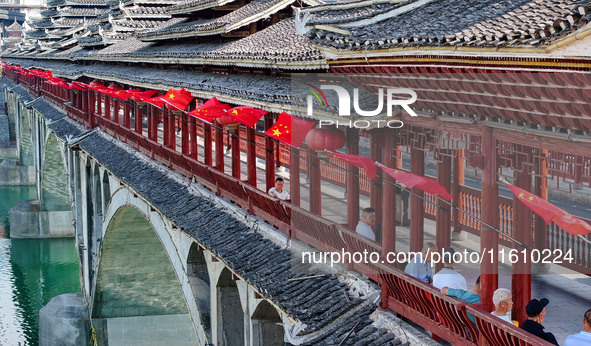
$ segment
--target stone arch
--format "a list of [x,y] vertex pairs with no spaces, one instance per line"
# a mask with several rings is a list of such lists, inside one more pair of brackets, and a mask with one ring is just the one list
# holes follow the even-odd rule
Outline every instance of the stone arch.
[[160,236],[153,225],[139,209],[129,204],[118,208],[109,219],[101,248],[101,255],[92,307],[92,317],[104,335],[99,335],[100,344],[140,344],[148,342],[152,344],[193,345],[198,343],[180,282],[169,256],[169,251],[164,247]]
[[70,190],[68,184],[66,167],[63,154],[55,134],[51,132],[47,139],[43,156],[43,162],[41,182],[41,187],[40,206],[42,210],[53,211],[58,211],[71,210],[71,198],[69,192]]
[[202,325],[209,339],[211,339],[211,297],[209,272],[203,250],[199,246],[197,243],[193,242],[190,247],[187,259],[187,275],[188,275],[195,301],[196,301],[198,308]]
[[281,317],[277,310],[266,300],[262,300],[258,305],[251,317],[252,325],[252,346],[276,346],[284,345],[284,331]]
[[19,164],[22,166],[34,166],[34,151],[32,138],[32,129],[26,108],[21,108],[20,103],[19,105],[17,114],[18,120],[18,148]]
[[217,336],[218,344],[232,346],[237,345],[237,346],[245,344],[244,321],[244,314],[237,285],[232,273],[229,269],[225,267],[220,274],[217,285],[217,319]]

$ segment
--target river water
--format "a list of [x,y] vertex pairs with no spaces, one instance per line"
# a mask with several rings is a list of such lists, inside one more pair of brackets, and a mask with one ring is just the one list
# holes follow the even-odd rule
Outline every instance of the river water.
[[4,346],[21,345],[38,345],[38,324],[39,310],[55,296],[62,294],[80,291],[80,285],[74,238],[54,239],[9,239],[9,209],[19,201],[36,198],[35,186],[0,186],[0,345]]

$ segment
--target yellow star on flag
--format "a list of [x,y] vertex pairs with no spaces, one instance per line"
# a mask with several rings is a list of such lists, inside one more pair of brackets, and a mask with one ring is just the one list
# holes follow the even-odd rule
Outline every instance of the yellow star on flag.
[[524,193],[519,193],[518,197],[520,198],[524,197]]
[[174,93],[171,93],[169,96],[170,99],[174,99],[174,95],[175,97]]
[[531,195],[528,199],[529,201],[533,201],[534,199],[533,195],[532,197]]
[[238,115],[238,110],[235,109],[231,112],[235,115]]
[[279,129],[275,129],[274,128],[273,133],[275,136],[280,136],[282,134]]

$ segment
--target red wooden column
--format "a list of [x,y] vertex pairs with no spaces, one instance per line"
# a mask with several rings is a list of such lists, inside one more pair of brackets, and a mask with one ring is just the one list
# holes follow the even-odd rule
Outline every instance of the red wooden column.
[[[266,150],[265,159],[266,183],[266,191],[275,186],[275,144],[271,138],[267,136],[265,139],[265,146]],[[273,117],[271,113],[267,113],[264,120],[265,130],[270,129],[273,125],[274,121]]]
[[[360,213],[359,198],[360,194],[359,175],[359,168],[347,162],[346,187],[347,217],[347,224],[349,228],[354,230],[359,222]],[[346,136],[347,140],[346,145],[347,154],[352,155],[359,155],[359,130],[355,128],[346,128]]]
[[223,137],[223,126],[219,124],[216,121],[215,130],[215,151],[216,163],[216,167],[219,171],[224,172],[224,160]]
[[213,145],[212,140],[212,131],[214,131],[214,127],[213,126],[208,124],[204,124],[204,160],[205,164],[209,166],[213,166],[212,159],[212,149]]
[[[497,168],[496,141],[490,128],[483,127],[482,131],[481,142],[483,163],[482,176],[481,199],[481,215],[482,221],[498,230],[499,219],[498,198]],[[498,285],[498,233],[488,226],[481,223],[480,228],[481,234],[480,241],[481,253],[483,256],[480,267],[481,271],[481,302],[485,311],[491,311],[495,308],[492,303],[492,296]]]
[[125,101],[123,106],[124,126],[129,129],[131,129],[131,110],[130,106],[129,101]]
[[254,128],[248,127],[246,128],[247,144],[246,142],[247,150],[247,178],[249,184],[255,187],[257,186],[257,179],[256,174],[257,176],[256,163],[256,137]]
[[196,119],[192,117],[186,117],[189,122],[190,144],[190,150],[191,156],[194,160],[198,160],[199,155],[198,154],[198,138],[197,131],[198,123]]
[[[437,202],[436,227],[436,244],[439,250],[440,249],[451,246],[451,206],[438,197]],[[437,171],[437,180],[447,191],[451,191],[451,181],[452,159],[448,150],[441,150]]]
[[172,111],[168,110],[167,113],[168,117],[167,118],[169,123],[168,130],[169,146],[172,150],[176,150],[176,127],[177,121],[176,123],[177,118],[176,114]]
[[104,117],[110,120],[111,120],[111,115],[110,102],[110,98],[105,95],[101,96],[104,100]]
[[182,149],[182,153],[186,155],[190,155],[191,154],[190,147],[190,136],[189,125],[188,120],[189,122],[189,117],[185,112],[181,113],[181,137]]
[[[376,176],[370,183],[370,207],[374,208],[376,212],[376,217],[377,223],[381,223],[380,222],[382,215],[382,179],[381,170],[378,170]],[[380,130],[372,130],[370,133],[370,157],[375,161],[380,161],[382,157],[383,138],[385,132]]]
[[169,119],[170,117],[170,111],[164,108],[164,109],[160,111],[164,114],[163,123],[163,145],[168,147],[169,145],[170,139],[169,135],[170,129],[169,131],[170,123]]
[[295,147],[291,147],[290,158],[290,189],[291,203],[297,206],[300,206],[300,156],[299,149]]
[[114,98],[112,99],[113,109],[113,116],[112,120],[117,123],[119,124],[119,118],[120,102],[118,99]]
[[321,215],[322,202],[321,199],[321,173],[320,160],[315,150],[308,148],[308,156],[309,160],[308,169],[309,189],[310,211],[318,215]]
[[136,102],[135,107],[135,132],[141,135],[143,132],[143,113],[141,108]]
[[[547,201],[548,197],[547,179],[548,173],[548,149],[539,149],[535,168],[537,172],[535,179],[534,192],[537,196]],[[535,214],[534,221],[535,232],[534,241],[534,248],[540,251],[544,249],[548,248],[548,227],[543,219],[539,216]],[[547,273],[549,269],[549,264],[539,263],[533,263],[533,270],[537,273]]]
[[[410,251],[415,252],[419,252],[422,250],[424,239],[424,200],[423,202],[424,192],[414,187],[411,191],[415,194],[410,197],[411,220],[410,221]],[[410,155],[411,165],[411,172],[422,177],[424,174],[424,151],[412,146]]]
[[458,208],[454,208],[452,212],[453,217],[453,225],[452,240],[467,240],[467,235],[465,231],[461,231],[460,220],[460,213],[458,209],[463,209],[463,201],[460,196],[460,192],[461,186],[465,184],[465,149],[459,149],[454,152],[456,153],[454,161],[454,175],[451,192],[454,196],[454,203]]
[[[384,173],[383,178],[382,205],[383,211],[381,220],[382,226],[382,256],[386,256],[390,252],[394,252],[396,247],[396,188],[394,184],[394,180],[388,175]],[[384,133],[384,143],[381,160],[382,164],[388,167],[394,168],[396,163],[395,160],[395,137],[394,133]]]
[[584,167],[583,156],[579,155],[578,154],[575,158],[574,177],[575,183],[579,184],[582,182],[583,170]]
[[88,92],[88,97],[87,101],[88,103],[87,112],[89,120],[89,124],[90,128],[94,128],[96,124],[95,116],[96,96],[94,91],[90,90]]
[[241,174],[240,165],[240,141],[239,136],[240,130],[239,126],[235,131],[228,133],[231,137],[231,156],[232,160],[231,164],[232,170],[232,176],[236,178],[240,179]]
[[152,107],[148,105],[146,108],[146,112],[148,123],[148,139],[155,141],[154,123],[157,122]]
[[[525,256],[520,255],[517,262],[512,264],[512,285],[513,303],[512,318],[522,324],[527,317],[524,309],[531,298],[531,264],[528,259],[529,255],[529,250]],[[532,233],[532,211],[519,201],[519,197],[513,197],[513,229],[514,237],[519,241],[529,246],[531,245]],[[521,148],[522,155],[517,154],[516,161],[516,168],[514,172],[514,185],[530,192],[531,186],[530,166],[527,161],[531,154],[531,148],[525,146],[517,146],[517,152]],[[524,249],[520,245],[516,245],[515,249],[520,251]],[[528,198],[524,196],[520,198]]]

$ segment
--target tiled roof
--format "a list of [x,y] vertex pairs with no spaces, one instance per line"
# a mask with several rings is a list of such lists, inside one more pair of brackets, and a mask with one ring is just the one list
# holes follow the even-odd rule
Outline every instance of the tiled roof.
[[43,98],[40,98],[32,104],[32,108],[36,110],[40,113],[42,113],[45,118],[54,121],[66,117],[67,115],[65,111],[54,106],[54,105]]
[[25,31],[24,33],[26,37],[35,38],[42,38],[47,36],[47,33],[43,30],[35,30],[33,31]]
[[2,57],[3,61],[17,64],[25,68],[51,69],[54,75],[71,79],[77,79],[83,76],[119,82],[123,84],[135,85],[162,90],[185,87],[197,97],[210,98],[215,95],[220,101],[249,106],[254,106],[271,111],[282,111],[287,109],[292,105],[291,94],[291,84],[289,79],[276,78],[271,76],[253,75],[206,73],[184,70],[162,70],[137,66],[125,66],[101,64],[83,65],[46,60],[14,58]]
[[120,19],[116,20],[113,20],[112,24],[115,30],[124,31],[131,31],[154,28],[158,26],[162,23],[161,21],[149,20],[143,20]]
[[328,5],[320,5],[315,7],[302,9],[301,13],[310,13],[309,25],[322,24],[339,24],[371,18],[377,15],[383,14],[401,7],[417,0],[403,1],[382,0],[369,2],[365,0],[357,1],[343,3],[336,3]]
[[295,0],[254,0],[246,5],[226,15],[214,19],[190,21],[169,26],[156,30],[138,34],[138,38],[145,41],[160,40],[171,38],[175,38],[212,35],[217,34],[226,33],[267,16],[280,10],[290,5]]
[[123,7],[123,11],[127,17],[140,18],[138,17],[145,18],[170,18],[170,15],[167,13],[165,8],[160,6],[139,6],[137,5],[132,7]]
[[326,66],[326,62],[322,54],[315,48],[310,45],[306,37],[295,33],[294,19],[286,19],[261,31],[242,39],[225,44],[163,45],[152,44],[131,39],[108,48],[103,49],[83,58],[93,60],[134,61],[142,62],[183,63],[226,65],[249,66],[269,66],[285,68],[312,69],[322,68]]
[[108,12],[108,9],[105,7],[72,7],[68,6],[60,9],[59,15],[63,17],[70,17],[68,16],[77,17],[92,17]]
[[103,0],[49,0],[47,1],[47,5],[48,7],[55,6],[76,5],[91,6],[100,6],[105,5],[105,1]]
[[42,11],[39,13],[44,17],[51,17],[55,16],[59,14],[59,12],[55,7],[50,9]]
[[[358,8],[331,14],[329,9],[316,18],[312,13],[307,31],[313,43],[338,49],[355,50],[370,50],[411,46],[461,46],[484,47],[532,47],[544,45],[581,27],[591,19],[588,8],[591,4],[590,0],[471,0],[461,1],[451,0],[427,1],[421,0],[399,6],[399,14],[372,24],[365,18],[357,23],[351,23],[351,12],[359,13],[365,7],[361,1]],[[328,23],[339,29],[345,30],[351,33],[344,33],[333,30],[311,27],[315,19],[317,23]],[[423,5],[414,8],[418,3]]]
[[43,28],[50,27],[54,24],[53,23],[51,20],[47,19],[42,19],[44,20],[35,21],[31,21],[31,25],[36,28]]
[[187,0],[189,1],[184,1],[176,5],[171,6],[167,8],[167,12],[171,14],[180,14],[189,13],[205,9],[223,5],[224,5],[232,2],[236,0]]

